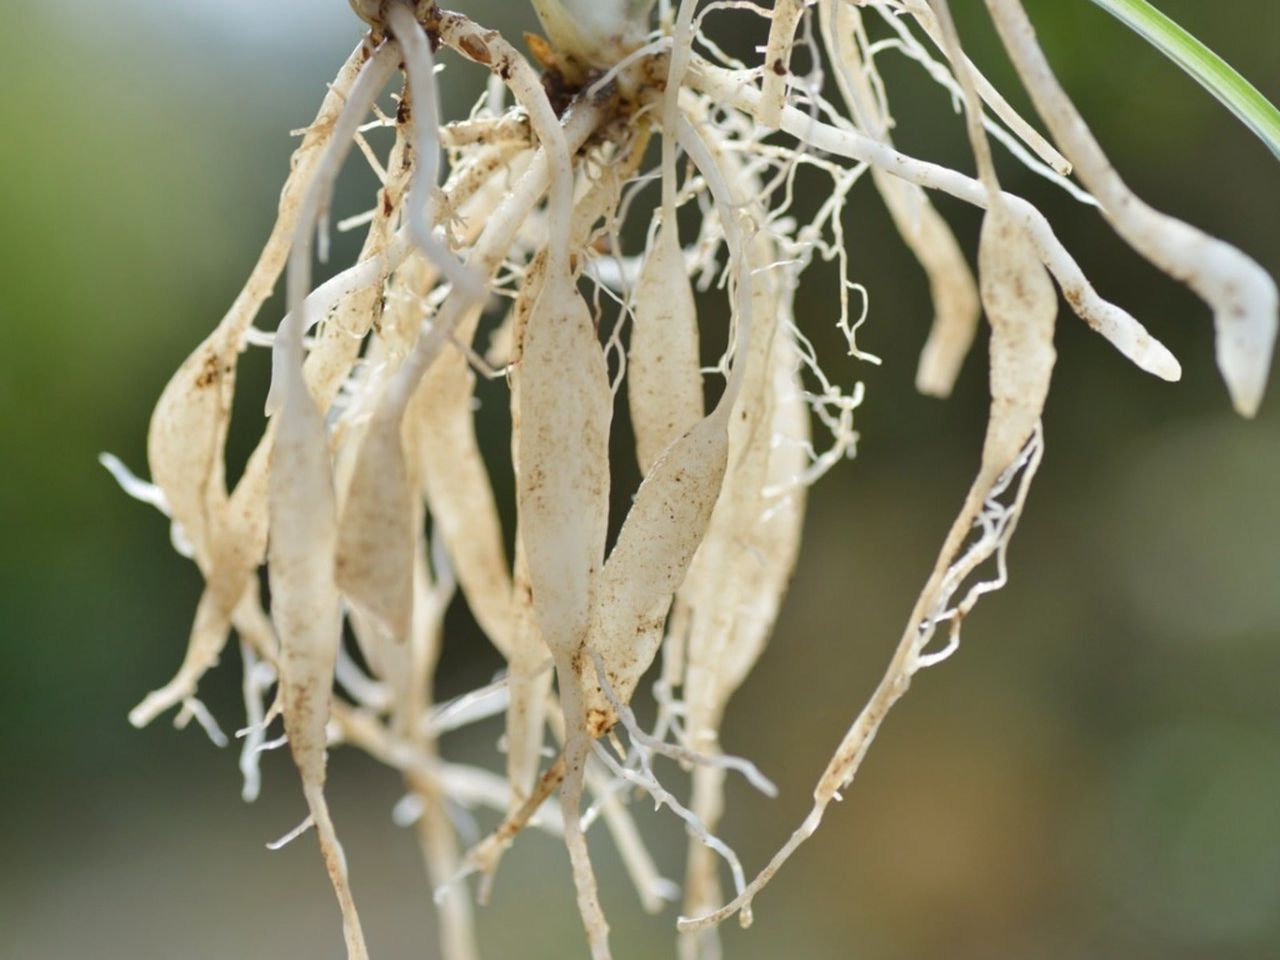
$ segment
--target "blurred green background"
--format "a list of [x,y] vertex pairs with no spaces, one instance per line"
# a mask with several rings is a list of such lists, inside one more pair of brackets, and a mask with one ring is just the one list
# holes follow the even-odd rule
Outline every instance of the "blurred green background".
[[[104,449],[143,472],[146,417],[168,376],[228,305],[267,234],[292,141],[360,32],[342,0],[7,4],[0,40],[0,506],[0,958],[339,958],[338,915],[312,841],[264,850],[304,815],[295,776],[279,754],[266,765],[264,798],[243,805],[234,755],[161,721],[141,732],[127,726],[126,710],[177,666],[200,585],[192,567],[171,553],[163,518],[124,497],[94,459]],[[1052,960],[1105,957],[1270,960],[1280,955],[1280,403],[1276,381],[1256,423],[1234,418],[1214,368],[1209,315],[1197,300],[1135,259],[1092,212],[1007,162],[1006,185],[1041,202],[1098,287],[1147,323],[1184,362],[1184,382],[1168,385],[1140,374],[1070,315],[1062,316],[1056,381],[1046,418],[1048,453],[1014,546],[1012,584],[978,608],[956,658],[922,676],[884,729],[849,797],[758,902],[754,929],[725,928],[729,958]],[[801,324],[828,351],[834,375],[867,383],[859,455],[816,489],[799,573],[772,646],[730,711],[725,747],[750,754],[784,789],[770,802],[733,785],[725,831],[752,870],[789,834],[827,757],[879,675],[978,459],[984,415],[985,364],[979,349],[948,403],[917,397],[910,385],[929,315],[925,286],[867,185],[848,214],[854,278],[870,287],[873,312],[860,344],[886,360],[880,369],[843,358],[829,321],[833,286],[822,273],[797,305]],[[1123,174],[1143,197],[1231,240],[1280,273],[1280,168],[1271,154],[1179,72],[1085,0],[1037,0],[1029,5],[1056,66]],[[397,778],[347,750],[332,761],[333,803],[375,958],[435,957],[430,899],[412,838],[389,821]],[[564,852],[531,835],[505,861],[494,904],[480,912],[486,956],[531,959],[583,956]],[[1280,99],[1280,5],[1270,0],[1164,0],[1160,6],[1226,56],[1272,100]],[[959,118],[918,72],[887,54],[884,61],[904,148],[969,169]],[[597,848],[619,958],[669,956],[675,914],[642,916],[606,843]],[[484,682],[497,663],[458,617],[441,668],[445,696]],[[1012,78],[976,3],[954,5],[974,57],[1007,92]],[[228,730],[241,724],[234,652],[202,689]],[[638,806],[667,875],[680,877],[681,830]],[[523,3],[458,3],[492,26],[531,25]],[[496,727],[446,742],[450,756],[495,758]],[[964,243],[973,249],[977,215],[943,201]]]

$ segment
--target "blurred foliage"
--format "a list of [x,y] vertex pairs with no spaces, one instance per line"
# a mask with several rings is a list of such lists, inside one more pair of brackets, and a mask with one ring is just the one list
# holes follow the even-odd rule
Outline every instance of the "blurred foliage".
[[[338,922],[315,851],[305,842],[273,855],[260,846],[301,818],[302,800],[285,765],[269,766],[265,799],[241,806],[234,760],[190,732],[128,729],[126,709],[178,662],[198,580],[170,551],[163,519],[124,498],[94,460],[105,449],[142,471],[147,414],[168,376],[230,302],[266,234],[292,142],[358,31],[344,4],[241,0],[178,6],[145,0],[102,6],[60,1],[7,8],[0,38],[0,457],[4,539],[0,548],[0,751],[5,868],[0,877],[0,956],[30,958],[92,956],[205,958],[339,956]],[[1208,311],[1189,294],[1137,261],[1091,211],[1009,163],[1007,186],[1040,201],[1099,288],[1145,320],[1185,363],[1181,385],[1147,379],[1069,315],[1060,322],[1058,378],[1047,416],[1048,456],[1012,552],[1013,582],[973,617],[960,655],[921,677],[823,834],[758,902],[755,930],[727,930],[729,957],[897,958],[1274,957],[1280,934],[1280,404],[1275,384],[1257,423],[1236,423],[1214,369]],[[799,818],[817,771],[876,679],[978,458],[986,375],[980,350],[946,404],[914,395],[911,378],[929,317],[926,289],[869,189],[849,212],[854,278],[870,288],[873,311],[860,343],[886,363],[837,367],[867,384],[860,455],[817,489],[800,573],[773,645],[732,709],[725,746],[752,755],[784,788],[778,802],[734,794],[726,829],[749,865],[761,863]],[[1028,2],[1054,64],[1120,170],[1143,197],[1236,243],[1280,273],[1280,170],[1268,151],[1183,75],[1086,0]],[[411,840],[388,823],[395,779],[346,752],[334,760],[335,804],[376,957],[432,956],[428,893]],[[562,851],[531,837],[505,862],[495,904],[481,915],[489,956],[558,957],[578,937]],[[1163,0],[1162,7],[1227,58],[1273,100],[1280,98],[1280,4]],[[960,121],[939,91],[889,54],[883,59],[904,149],[969,169]],[[606,892],[623,958],[666,952],[674,915],[644,919],[602,844]],[[460,616],[453,620],[442,683],[453,693],[482,681],[495,663]],[[978,3],[955,5],[973,56],[1006,92],[1016,87]],[[803,328],[838,360],[839,336],[827,327],[835,278],[817,271],[797,307]],[[207,680],[208,701],[229,728],[238,724],[236,663]],[[641,815],[671,872],[683,838],[670,820]],[[509,2],[460,4],[488,24],[516,25]],[[446,749],[492,757],[496,731],[486,727]],[[963,238],[976,238],[976,214],[943,202]]]

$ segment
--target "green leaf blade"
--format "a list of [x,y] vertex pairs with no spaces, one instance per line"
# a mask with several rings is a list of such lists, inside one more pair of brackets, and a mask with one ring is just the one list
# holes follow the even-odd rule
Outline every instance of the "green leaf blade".
[[1232,67],[1195,37],[1146,0],[1092,0],[1095,4],[1114,16],[1145,39],[1185,71],[1225,106],[1266,144],[1276,157],[1280,160],[1280,110]]

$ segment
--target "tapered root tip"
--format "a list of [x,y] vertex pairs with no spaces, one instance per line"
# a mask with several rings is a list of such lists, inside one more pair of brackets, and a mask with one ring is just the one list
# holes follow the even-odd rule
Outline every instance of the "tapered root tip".
[[1213,306],[1217,363],[1237,413],[1248,418],[1254,417],[1259,409],[1267,384],[1280,320],[1280,295],[1275,282],[1263,268],[1234,248],[1218,242],[1207,245],[1202,260],[1202,274],[1192,286],[1201,297]]
[[1179,382],[1182,377],[1182,368],[1180,363],[1174,355],[1162,344],[1153,340],[1148,352],[1142,359],[1140,366],[1146,371],[1167,382]]
[[915,380],[915,387],[922,395],[943,399],[951,395],[977,331],[979,312],[975,292],[972,307],[938,314],[920,355]]
[[150,724],[157,716],[181,702],[195,692],[195,686],[180,677],[164,687],[150,693],[128,713],[128,721],[134,727],[140,729]]
[[1257,320],[1220,323],[1217,344],[1217,361],[1236,412],[1247,418],[1253,418],[1257,413],[1266,390],[1277,333],[1277,318],[1274,310],[1263,323]]

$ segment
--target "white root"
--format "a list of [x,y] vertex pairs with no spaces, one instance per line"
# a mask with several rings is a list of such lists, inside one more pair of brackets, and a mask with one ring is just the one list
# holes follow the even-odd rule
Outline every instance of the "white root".
[[989,498],[990,485],[1009,467],[1037,429],[1049,391],[1051,375],[1056,358],[1053,342],[1058,300],[1053,283],[1017,219],[1010,214],[1001,194],[990,147],[981,123],[981,105],[971,73],[963,64],[960,39],[951,17],[948,0],[929,0],[938,19],[943,44],[951,59],[958,64],[957,76],[964,94],[968,133],[988,202],[979,242],[979,272],[982,301],[992,332],[990,355],[990,391],[992,403],[977,490],[981,503]]
[[223,452],[230,416],[236,360],[253,319],[268,297],[285,265],[307,187],[319,164],[337,119],[368,55],[362,42],[348,57],[291,161],[291,173],[281,193],[275,225],[243,289],[213,332],[196,348],[167,384],[152,415],[147,444],[152,481],[163,495],[176,539],[188,545],[206,580],[215,580],[200,601],[182,666],[166,686],[150,693],[129,715],[131,724],[141,727],[194,692],[201,676],[217,662],[226,641],[231,613],[243,589],[212,573],[223,566],[222,550],[234,551],[233,537],[214,537],[214,529],[227,512]]
[[[448,553],[467,604],[485,634],[502,654],[508,657],[513,625],[511,582],[495,499],[477,441],[473,416],[474,378],[463,349],[445,349],[423,376],[407,405],[403,423],[403,437],[417,487],[427,502],[437,534]],[[488,169],[486,189],[458,209],[470,229],[478,231],[499,204],[506,176],[493,174],[505,168],[514,157],[504,148],[494,153],[480,169]],[[471,344],[480,315],[473,309],[463,316],[453,336],[457,345]],[[448,191],[455,205],[466,199],[461,182]]]
[[229,743],[228,739],[215,718],[202,701],[195,697],[188,697],[182,703],[181,709],[176,715],[173,722],[174,728],[178,730],[184,730],[193,719],[205,733],[213,745],[220,748],[225,746]]
[[806,0],[774,0],[769,35],[764,55],[763,76],[761,92],[761,109],[757,119],[764,126],[775,130],[780,125],[783,106],[786,100],[787,79],[790,75],[790,61],[796,31],[807,6]]
[[294,759],[302,777],[306,797],[317,827],[325,862],[342,908],[349,957],[359,960],[368,956],[350,892],[345,862],[323,799],[326,749],[325,727],[343,621],[332,566],[337,537],[336,513],[324,426],[302,380],[300,342],[295,346],[296,366],[285,367],[282,399],[271,462],[271,537],[269,555],[272,596],[272,616],[281,641],[280,677],[285,723]]
[[[872,167],[872,178],[899,232],[927,274],[935,316],[927,341],[922,351],[916,375],[916,388],[926,395],[948,397],[977,331],[979,300],[976,285],[967,262],[952,231],[919,186],[890,175],[883,167]],[[869,136],[890,145],[889,116],[875,94],[872,76],[874,65],[863,55],[859,41],[864,33],[859,9],[841,0],[822,0],[818,8],[824,37],[837,84],[860,129]]]
[[558,663],[572,659],[586,639],[592,580],[602,565],[608,508],[609,475],[607,465],[610,401],[608,378],[590,310],[576,289],[548,273],[528,321],[523,341],[520,380],[520,432],[517,493],[535,610],[542,635]]
[[[964,53],[949,46],[933,12],[929,6],[929,0],[899,0],[901,8],[909,12],[924,31],[943,52],[952,65],[952,71],[958,78],[962,72],[968,75],[980,100],[1045,164],[1061,177],[1068,177],[1072,172],[1072,164],[1038,131],[1016,111]],[[893,22],[897,18],[886,14],[886,20]]]
[[569,242],[572,212],[573,168],[569,143],[533,70],[515,51],[494,35],[475,30],[461,17],[443,13],[440,27],[441,39],[504,74],[516,98],[529,112],[532,125],[546,154],[550,185],[546,218],[549,241],[545,280],[525,330],[520,393],[520,420],[537,428],[522,430],[517,468],[517,501],[521,517],[521,542],[527,554],[537,622],[555,659],[568,726],[564,757],[567,770],[561,793],[561,806],[580,910],[595,960],[609,957],[608,928],[599,904],[594,875],[577,815],[589,742],[575,662],[586,639],[592,580],[602,564],[608,511],[608,440],[611,391],[593,320],[572,279]]
[[[572,194],[572,177],[566,185],[557,169],[562,148],[570,173],[572,167],[567,155],[577,151],[602,120],[604,112],[600,105],[590,103],[577,106],[566,115],[563,129],[556,123],[558,146],[551,150],[544,144],[531,160],[525,172],[486,221],[481,235],[473,246],[468,265],[487,278],[496,271],[520,226],[550,186],[553,196]],[[470,303],[457,298],[449,298],[432,325],[418,340],[413,349],[389,381],[381,401],[390,410],[404,411],[423,376],[449,344],[456,330],[474,308]],[[548,206],[555,209],[554,199]]]
[[1191,287],[1214,311],[1218,365],[1239,414],[1252,417],[1258,410],[1266,385],[1277,332],[1280,301],[1274,280],[1256,263],[1240,251],[1146,205],[1131,192],[1106,157],[1084,121],[1059,84],[1036,41],[1034,31],[1018,0],[988,0],[987,4],[1006,47],[1041,116],[1075,166],[1077,174],[1098,199],[1105,216],[1121,237],[1157,267]]
[[[216,663],[225,644],[234,609],[267,548],[267,466],[274,423],[251,458],[228,503],[226,499],[205,539],[213,544],[210,562],[201,565],[207,582],[193,626],[187,655],[177,675],[167,686],[152,693],[130,713],[130,721],[140,727],[192,692],[200,676]],[[353,318],[352,328],[327,329],[306,363],[307,382],[319,402],[326,406],[349,368],[359,344],[354,328],[372,321],[369,288],[381,274],[374,274],[348,286],[334,285],[334,293],[343,295],[328,306],[338,308],[337,324],[345,317]],[[262,289],[255,291],[252,309],[234,307],[224,322],[246,333],[259,303],[270,293],[270,287],[279,271],[277,266]],[[296,234],[307,198],[290,196],[288,186],[281,207],[292,211],[288,223]],[[315,175],[323,166],[334,167],[332,152],[328,147],[309,164],[296,163],[294,177],[303,169]],[[336,127],[337,115],[323,117],[324,132],[331,134]],[[387,55],[384,49],[380,62],[370,67],[380,74],[387,70]],[[292,255],[290,245],[280,251],[281,260]],[[218,484],[221,489],[221,455],[217,457]],[[370,257],[364,264],[380,264],[381,257]],[[309,301],[299,308],[299,316],[306,311]],[[230,394],[224,403],[229,416]],[[313,201],[318,206],[323,197],[317,196]],[[276,230],[285,222],[283,213]],[[268,256],[265,250],[259,268]],[[223,385],[230,392],[230,380]]]
[[602,683],[602,689],[631,739],[634,747],[671,758],[690,768],[699,766],[739,772],[758,791],[771,798],[777,797],[777,786],[763,774],[754,763],[743,758],[729,755],[702,753],[677,744],[670,744],[647,733],[642,729],[631,708],[620,699],[609,681],[608,672],[599,653],[591,651],[597,678]]
[[326,155],[335,124],[368,57],[362,43],[347,59],[291,161],[291,174],[281,194],[275,226],[243,290],[210,336],[187,359],[163,391],[152,418],[148,438],[148,455],[153,481],[165,494],[171,516],[183,529],[201,561],[209,563],[213,545],[207,533],[225,495],[222,452],[229,418],[236,360],[245,335],[262,304],[266,301],[285,265],[300,217],[304,214],[304,194]]
[[[469,607],[494,646],[506,655],[513,634],[512,587],[495,499],[477,441],[472,410],[474,377],[462,350],[447,350],[424,376],[406,411],[404,427],[420,479],[421,492],[429,506],[440,537],[447,548]],[[471,313],[457,332],[458,339],[465,344],[473,339],[478,313]]]
[[[1178,361],[1127,312],[1101,298],[1085,277],[1082,270],[1057,239],[1045,217],[1026,200],[1005,192],[1002,199],[1029,235],[1040,259],[1054,276],[1075,313],[1140,368],[1165,380],[1179,380],[1181,371]],[[948,168],[908,157],[889,147],[855,132],[834,127],[789,106],[783,112],[782,129],[813,148],[885,169],[891,174],[928,189],[938,190],[982,208],[989,202],[981,183]],[[759,94],[749,86],[738,83],[730,73],[704,63],[695,63],[689,78],[705,94],[754,115],[759,108]]]
[[587,640],[595,578],[602,567],[608,511],[608,436],[612,394],[592,316],[566,272],[553,273],[549,256],[547,274],[525,331],[521,361],[519,462],[517,476],[517,500],[521,517],[520,537],[526,554],[535,614],[542,637],[555,659],[567,729],[564,758],[567,769],[561,792],[561,806],[580,909],[594,960],[609,958],[608,933],[579,820],[579,803],[590,742],[582,686],[582,649]]
[[[794,565],[801,530],[803,486],[796,482],[804,470],[809,415],[798,378],[789,315],[790,277],[767,268],[782,258],[772,238],[762,230],[753,236],[748,247],[749,268],[755,279],[753,312],[760,323],[747,355],[738,415],[731,418],[729,468],[705,538],[683,583],[666,642],[665,682],[673,689],[683,686],[685,728],[681,740],[695,750],[715,755],[720,749],[718,732],[725,705],[765,646]],[[716,854],[694,836],[688,843],[684,912],[694,916],[712,909],[722,901]],[[692,813],[712,832],[716,829],[723,811],[723,774],[713,767],[696,767],[693,773]],[[707,127],[708,147],[725,170],[725,178],[748,197],[759,196],[760,184],[743,159]],[[721,954],[717,931],[711,928],[680,935],[680,956],[686,960],[709,960]],[[763,210],[751,205],[743,211],[749,219],[763,220]],[[782,491],[772,497],[765,492],[770,486]]]
[[[456,873],[460,859],[457,835],[447,809],[444,789],[428,778],[410,775],[407,779],[422,807],[415,826],[432,889],[441,890]],[[451,887],[445,890],[436,902],[440,910],[440,931],[441,960],[476,960],[480,955],[476,936],[473,907],[465,889]]]
[[431,45],[422,26],[407,3],[394,0],[386,11],[387,22],[401,49],[413,109],[415,168],[407,215],[409,231],[415,243],[428,261],[436,265],[453,284],[456,294],[470,300],[479,300],[486,293],[483,282],[462,264],[449,248],[436,238],[429,211],[429,198],[437,187],[440,167],[439,97]]
[[[216,664],[225,645],[232,618],[232,610],[246,591],[253,573],[265,556],[267,543],[267,486],[270,445],[275,427],[269,426],[222,514],[218,536],[221,547],[216,563],[206,575],[207,584],[198,606],[186,657],[175,678],[168,685],[148,695],[130,714],[130,722],[141,727],[191,693],[203,672]],[[372,322],[372,304],[377,294],[369,281],[349,292],[336,305],[331,323],[308,356],[305,368],[308,386],[318,402],[327,407],[349,369],[359,345],[358,333]]]
[[[406,411],[423,377],[440,356],[454,330],[474,324],[475,309],[468,298],[451,297],[434,325],[420,337],[410,356],[388,381],[356,460],[355,479],[364,483],[352,491],[360,496],[356,503],[368,505],[364,512],[355,514],[350,526],[353,538],[369,538],[368,524],[376,517],[380,528],[366,544],[349,539],[343,544],[352,550],[343,557],[357,565],[355,576],[363,578],[366,598],[385,590],[378,613],[391,631],[402,635],[411,613],[411,595],[407,588],[412,530],[406,512],[409,490],[401,433]],[[521,222],[540,195],[547,181],[545,169],[531,165],[519,185],[494,213],[474,247],[467,267],[487,280],[497,268],[500,254],[510,240],[508,231]],[[381,551],[375,547],[385,537],[400,546]],[[584,138],[589,128],[590,116],[579,128]]]
[[368,957],[362,930],[350,890],[344,854],[336,836],[323,794],[326,759],[326,730],[337,655],[342,635],[342,614],[333,564],[338,544],[337,510],[324,420],[309,391],[304,374],[303,332],[306,326],[302,304],[310,287],[312,233],[327,207],[332,184],[358,125],[395,68],[394,49],[385,45],[374,54],[357,79],[303,201],[290,252],[286,288],[290,312],[279,328],[273,352],[272,386],[267,405],[277,427],[271,450],[269,493],[270,538],[269,559],[273,619],[280,642],[280,681],[286,731],[320,841],[322,853],[341,908],[348,955],[354,960]]
[[853,780],[887,714],[908,689],[914,673],[929,662],[920,657],[938,621],[931,613],[945,605],[944,588],[952,585],[954,578],[948,575],[953,566],[963,569],[975,569],[984,560],[1004,551],[1021,514],[1030,482],[1039,464],[1042,448],[1038,431],[1022,455],[991,488],[994,493],[1003,493],[1016,479],[1018,483],[1014,502],[1006,507],[999,504],[988,505],[991,512],[1004,518],[997,535],[985,534],[975,547],[976,554],[968,554],[958,562],[954,559],[970,529],[963,521],[984,514],[984,503],[973,504],[973,490],[949,534],[929,582],[921,594],[884,677],[844,737],[815,788],[813,808],[783,846],[737,897],[722,907],[698,916],[683,916],[678,922],[679,930],[693,935],[738,914],[741,925],[747,928],[753,920],[752,902],[797,849],[816,832],[831,801],[838,800]]
[[698,328],[695,303],[674,221],[664,221],[645,257],[632,297],[635,317],[627,362],[629,403],[641,474],[648,474],[659,454],[703,417],[703,400]]
[[[665,451],[643,481],[603,571],[596,599],[591,648],[603,658],[612,686],[626,703],[657,653],[668,608],[705,533],[721,487],[728,456],[727,422],[731,406],[723,404]],[[602,733],[615,721],[606,703],[588,693],[594,733]]]
[[[708,830],[704,824],[660,783],[649,767],[647,757],[641,752],[641,771],[637,770],[619,763],[602,744],[594,744],[594,755],[616,776],[639,787],[649,794],[658,808],[666,806],[685,822],[688,828],[701,842],[721,856],[730,867],[737,891],[741,892],[745,886],[745,876],[738,856],[730,847]],[[607,680],[601,680],[606,697],[612,692],[608,687]],[[614,697],[614,704],[621,705]]]
[[992,409],[983,453],[982,474],[992,481],[1009,466],[1037,427],[1048,394],[1050,378],[1056,356],[1052,342],[1057,309],[1057,297],[1050,278],[1027,241],[1018,223],[1005,214],[1002,204],[990,209],[983,224],[979,251],[980,277],[983,302],[992,330],[990,357]]
[[676,166],[677,128],[680,115],[679,99],[693,55],[693,19],[698,0],[681,0],[672,29],[672,47],[661,105],[661,125],[664,132],[662,143],[661,171],[663,198],[662,223],[674,229],[676,222]]
[[[366,427],[343,511],[338,554],[338,581],[344,592],[388,634],[401,640],[409,634],[413,613],[413,550],[417,540],[411,488],[401,435],[405,398],[398,396],[396,402],[378,405]],[[476,302],[484,293],[484,282],[434,237],[429,217],[429,194],[435,189],[439,166],[439,115],[434,77],[434,60],[424,30],[408,7],[398,3],[388,8],[388,23],[401,46],[415,114],[413,149],[416,158],[407,214],[411,237],[427,260],[438,267],[453,284],[453,302]]]
[[[598,764],[588,764],[585,781],[595,798],[591,808],[583,815],[581,822],[585,831],[597,818],[603,818],[644,909],[650,913],[659,913],[667,902],[678,898],[678,888],[669,880],[661,876],[628,809],[619,796],[621,783]],[[563,744],[566,733],[563,714],[553,708],[547,712],[547,721],[555,737]]]
[[[752,921],[752,900],[796,849],[815,832],[828,805],[853,778],[886,713],[906,691],[913,673],[948,656],[958,641],[958,625],[982,594],[1004,584],[1004,556],[1042,450],[1039,422],[1055,357],[1051,339],[1058,301],[1049,276],[1026,237],[1020,222],[1009,214],[997,184],[989,149],[978,115],[978,101],[971,79],[961,73],[971,137],[985,189],[991,195],[979,253],[982,299],[992,326],[991,413],[981,469],[917,603],[888,672],[834,755],[815,792],[815,803],[808,817],[755,880],[728,905],[696,918],[682,918],[679,928],[693,934],[738,912],[744,927]],[[945,611],[951,596],[982,563],[998,554],[1001,576],[972,590],[957,611]],[[950,619],[953,625],[951,641],[942,654],[923,654],[938,623]],[[946,0],[933,0],[948,45],[958,47]],[[1018,475],[1022,477],[1013,508],[1000,508],[998,498]],[[975,526],[984,532],[976,544],[960,558],[963,542]]]
[[367,426],[343,509],[336,558],[337,585],[356,608],[374,620],[381,631],[402,642],[408,636],[413,616],[413,560],[417,540],[414,508],[398,423],[379,412]]
[[[602,657],[610,683],[626,703],[657,652],[667,611],[707,530],[727,465],[729,446],[728,426],[746,374],[753,329],[753,280],[736,208],[740,204],[710,151],[690,123],[681,116],[675,135],[704,177],[717,205],[735,279],[735,331],[734,358],[726,387],[713,411],[685,434],[671,443],[646,475],[602,573],[594,603],[591,648]],[[598,683],[587,688],[587,708],[593,736],[605,732],[616,720]]]
[[[407,467],[399,436],[399,424],[388,419],[382,410],[375,410],[359,433],[358,449],[343,487],[335,561],[336,582],[355,610],[372,621],[379,633],[403,643],[409,636],[414,616],[414,555],[421,521],[411,494]],[[397,141],[390,154],[390,167],[396,174],[384,185],[377,226],[362,253],[366,258],[381,251],[390,239],[390,224],[384,211],[400,209],[407,182],[406,146],[402,124],[397,126]],[[395,319],[395,305],[381,317],[384,329]],[[382,677],[394,677],[398,674],[383,664]]]
[[252,644],[242,639],[240,645],[243,667],[242,687],[246,711],[246,722],[239,764],[243,779],[242,799],[250,803],[257,799],[261,791],[260,755],[265,750],[267,718],[264,702],[265,693],[276,680],[275,670],[259,658]]
[[[543,668],[550,650],[540,634],[522,524],[518,522],[513,603],[515,621],[509,649],[504,649],[510,668],[511,702],[507,717],[508,774],[512,785],[513,804],[520,805],[531,792],[541,758],[550,677]],[[512,461],[518,468],[522,461],[520,447],[524,421],[521,387],[525,338],[532,313],[542,297],[548,259],[543,251],[530,262],[509,317],[512,352],[507,379],[511,394],[512,436]],[[639,136],[619,165],[605,167],[608,172],[592,183],[575,207],[570,226],[574,247],[584,245],[596,221],[617,206],[623,178],[631,174],[642,158],[645,138]]]
[[302,361],[302,336],[310,324],[303,314],[306,309],[305,301],[310,291],[312,247],[317,226],[327,213],[335,180],[342,163],[350,149],[356,130],[395,70],[398,51],[393,44],[383,44],[370,58],[352,87],[342,111],[334,122],[333,133],[318,164],[302,204],[289,253],[286,293],[289,312],[281,322],[273,352],[272,384],[265,406],[267,415],[271,416],[283,408],[284,394],[285,367],[295,359],[300,376]]
[[[431,691],[442,640],[444,615],[454,590],[444,562],[436,550],[434,584],[427,570],[425,545],[420,543],[415,559],[415,608],[408,670],[409,688],[399,693],[399,714],[394,723],[439,773],[430,777],[419,771],[406,772],[406,782],[420,802],[423,811],[415,827],[431,887],[437,888],[456,872],[461,858],[459,836],[448,806],[452,794],[440,765],[435,737],[418,723],[418,718],[431,716]],[[440,940],[442,960],[476,960],[479,956],[473,907],[465,890],[456,888],[446,892],[438,902],[440,914]]]
[[[511,700],[506,719],[507,769],[511,790],[512,813],[531,797],[541,761],[551,676],[537,668],[550,652],[539,631],[521,519],[517,518],[513,587],[506,593],[512,604],[512,629],[509,649],[505,650],[510,674]],[[529,265],[510,315],[512,353],[508,376],[512,424],[511,454],[518,478],[521,461],[520,444],[523,431],[520,357],[530,314],[541,293],[546,257],[539,254]]]

